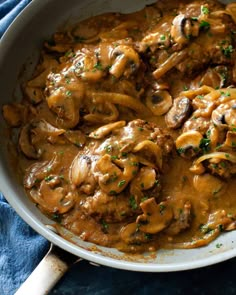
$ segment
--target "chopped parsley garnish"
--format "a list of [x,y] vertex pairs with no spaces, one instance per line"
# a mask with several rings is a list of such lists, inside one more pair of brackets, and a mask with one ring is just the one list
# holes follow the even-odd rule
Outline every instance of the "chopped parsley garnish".
[[94,69],[102,71],[103,70],[103,66],[102,66],[101,62],[98,61],[94,66]]
[[234,49],[232,45],[227,46],[229,47],[221,47],[221,50],[224,55],[228,58],[231,58],[231,55],[234,51]]
[[226,162],[221,161],[220,164],[220,165],[222,168],[226,168],[227,165]]
[[101,222],[102,228],[105,233],[107,233],[108,227],[109,229],[109,225],[103,220],[101,220]]
[[223,246],[223,244],[221,243],[217,243],[216,246],[216,248],[219,248]]
[[145,233],[145,237],[147,240],[151,240],[152,238],[152,234],[148,233]]
[[201,148],[204,153],[208,152],[210,149],[211,140],[207,138],[202,138],[200,142],[199,148]]
[[137,203],[134,196],[132,195],[129,199],[129,204],[133,210],[136,210],[138,207]]
[[162,215],[164,211],[166,208],[166,206],[162,204],[160,204],[160,214]]
[[209,29],[210,27],[210,23],[206,21],[202,20],[199,25],[200,28]]
[[209,233],[214,229],[212,229],[206,225],[205,224],[201,224],[199,227],[200,231],[205,234]]
[[126,180],[122,180],[118,183],[118,187],[122,187],[124,184],[125,186]]
[[147,200],[148,198],[148,196],[144,196],[141,200],[141,202],[143,202]]
[[60,215],[56,213],[55,213],[51,215],[52,220],[56,221],[57,223],[61,223],[61,215]]
[[112,150],[112,146],[110,145],[106,145],[104,148],[104,150],[108,153],[110,153]]
[[118,156],[111,156],[112,161],[113,160],[117,160],[118,158]]
[[224,231],[224,226],[221,224],[219,224],[218,227],[219,231],[222,232]]
[[66,96],[71,96],[72,94],[72,92],[68,90],[66,92]]
[[201,6],[201,13],[206,15],[209,14],[209,9],[205,6]]
[[117,192],[115,190],[111,190],[109,193],[111,195],[115,195],[113,196],[117,195]]
[[47,180],[47,182],[52,180],[54,177],[52,176],[47,176],[43,179],[45,179],[46,182]]
[[196,98],[203,99],[204,97],[204,95],[197,95]]
[[116,174],[116,173],[112,174],[111,174],[106,182],[106,184],[108,184],[112,183],[116,181],[118,177]]
[[229,91],[223,92],[225,91],[220,91],[220,94],[225,97],[230,97],[230,92]]
[[181,154],[185,153],[185,149],[183,148],[178,148],[177,151],[180,155]]
[[161,35],[160,38],[161,42],[162,41],[166,40],[166,36],[165,35]]

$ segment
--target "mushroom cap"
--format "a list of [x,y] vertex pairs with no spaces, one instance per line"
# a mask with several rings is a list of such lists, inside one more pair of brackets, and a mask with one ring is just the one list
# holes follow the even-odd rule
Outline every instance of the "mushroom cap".
[[198,153],[199,152],[200,144],[203,138],[202,134],[199,132],[194,130],[190,130],[181,134],[176,140],[176,148],[177,150],[182,156],[187,157],[191,157]]
[[167,90],[158,90],[146,97],[146,101],[147,107],[151,110],[154,115],[159,116],[163,115],[168,112],[172,105],[172,97]]
[[186,97],[180,97],[175,99],[172,107],[166,115],[165,118],[166,123],[169,128],[176,129],[182,126],[182,125],[188,118],[191,112],[192,108],[190,99]]

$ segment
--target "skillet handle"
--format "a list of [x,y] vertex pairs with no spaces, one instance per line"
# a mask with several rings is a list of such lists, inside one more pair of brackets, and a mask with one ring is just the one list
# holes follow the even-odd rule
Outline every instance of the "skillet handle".
[[15,295],[24,295],[28,294],[41,295],[45,295],[49,293],[49,292],[73,264],[81,260],[76,256],[65,251],[54,245],[51,245],[50,249],[46,255],[35,269],[27,279],[16,292]]

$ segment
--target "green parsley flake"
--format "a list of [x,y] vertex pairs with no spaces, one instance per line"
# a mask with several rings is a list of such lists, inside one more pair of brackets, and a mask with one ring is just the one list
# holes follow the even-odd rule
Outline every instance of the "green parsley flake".
[[134,196],[132,195],[129,199],[129,204],[133,210],[136,210],[138,207],[137,203]]
[[66,96],[71,96],[72,94],[72,92],[68,90],[66,92]]
[[166,40],[166,36],[165,35],[161,35],[160,38],[161,42],[162,41]]
[[234,51],[234,49],[232,45],[227,46],[229,47],[222,47],[221,50],[224,55],[228,58],[231,58],[231,55]]
[[122,180],[118,183],[118,187],[122,187],[124,184],[125,186],[126,180]]
[[202,138],[200,142],[199,148],[201,148],[204,153],[207,153],[210,149],[211,140],[207,138]]
[[202,20],[200,23],[199,27],[202,28],[209,29],[210,27],[210,23],[206,21]]
[[103,70],[103,66],[102,66],[101,62],[98,61],[94,66],[94,69],[102,71]]
[[201,13],[206,15],[209,14],[209,9],[205,6],[202,5],[201,8]]

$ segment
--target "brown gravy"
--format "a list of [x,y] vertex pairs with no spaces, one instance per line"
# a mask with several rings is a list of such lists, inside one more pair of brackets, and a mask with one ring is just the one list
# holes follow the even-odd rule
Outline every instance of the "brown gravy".
[[236,102],[235,3],[225,7],[214,1],[159,1],[138,12],[126,15],[111,13],[90,18],[62,32],[56,32],[51,40],[45,42],[41,58],[34,75],[24,86],[24,100],[19,104],[10,104],[3,107],[4,117],[11,127],[20,128],[19,143],[20,166],[19,173],[24,175],[23,183],[27,194],[45,214],[86,241],[128,252],[152,251],[160,248],[191,248],[206,245],[224,231],[235,229],[236,205],[235,159],[236,133],[235,108]]

